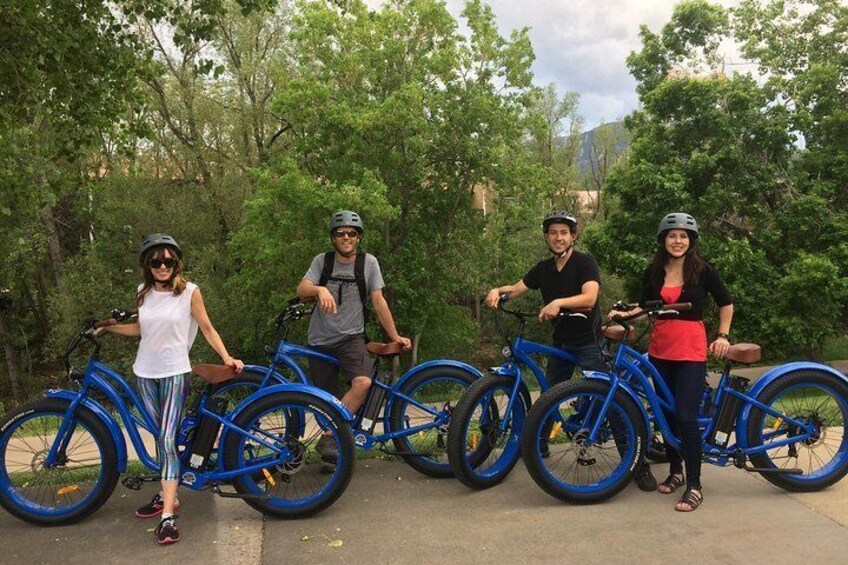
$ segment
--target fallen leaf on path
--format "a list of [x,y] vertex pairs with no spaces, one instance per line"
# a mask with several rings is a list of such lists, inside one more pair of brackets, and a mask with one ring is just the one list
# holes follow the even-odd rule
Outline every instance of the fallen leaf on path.
[[311,539],[310,536],[306,535],[305,535],[300,538],[301,541],[309,541]]
[[333,547],[341,547],[343,544],[343,540],[337,539],[338,540],[334,540],[329,543],[328,542],[328,546]]

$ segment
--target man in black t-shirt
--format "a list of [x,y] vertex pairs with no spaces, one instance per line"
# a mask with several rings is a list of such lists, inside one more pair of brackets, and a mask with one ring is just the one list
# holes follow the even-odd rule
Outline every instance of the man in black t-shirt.
[[[545,240],[553,257],[539,262],[517,284],[498,287],[489,291],[485,301],[490,308],[497,309],[501,294],[508,294],[510,298],[516,298],[531,289],[541,291],[545,305],[539,312],[539,321],[554,319],[553,345],[573,354],[577,359],[581,369],[607,372],[609,368],[603,358],[604,339],[601,329],[601,317],[598,302],[600,277],[598,265],[592,256],[573,250],[577,237],[577,220],[565,211],[553,211],[545,217],[542,224]],[[556,357],[549,357],[545,377],[551,386],[572,378],[576,363]],[[656,490],[657,485],[648,465],[643,463],[635,476],[639,488],[646,491]],[[578,317],[556,318],[562,308],[571,309],[592,309],[586,318]],[[623,424],[615,417],[612,423],[613,433],[618,448],[623,450]],[[549,451],[546,439],[550,430],[549,426],[541,432],[540,450],[542,457],[548,457]]]
[[[540,290],[545,304],[539,312],[539,320],[555,320],[553,334],[553,345],[576,355],[582,369],[606,371],[606,367],[601,351],[603,340],[600,328],[600,310],[598,303],[600,276],[598,265],[592,256],[575,250],[574,245],[577,238],[577,220],[565,211],[553,211],[545,217],[542,224],[545,240],[553,257],[539,262],[517,284],[498,287],[489,291],[486,300],[487,305],[494,309],[498,307],[499,297],[507,293],[511,299],[521,296],[529,290]],[[549,357],[545,377],[550,385],[570,379],[575,369],[575,363],[560,358]],[[571,309],[592,309],[586,318],[580,317],[557,318],[562,308]]]

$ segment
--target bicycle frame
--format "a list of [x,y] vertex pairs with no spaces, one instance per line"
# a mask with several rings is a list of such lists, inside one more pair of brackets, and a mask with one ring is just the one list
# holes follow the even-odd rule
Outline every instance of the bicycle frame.
[[[549,389],[550,385],[545,377],[544,372],[531,356],[538,354],[557,357],[578,364],[578,358],[565,350],[523,339],[523,324],[517,335],[513,340],[510,346],[510,359],[500,366],[490,368],[489,372],[495,375],[511,377],[515,380],[509,398],[505,413],[510,414],[521,387],[526,385],[523,379],[522,364],[529,368],[539,383],[540,387],[543,392]],[[505,431],[508,424],[507,418],[500,422],[501,431]]]
[[[127,383],[121,375],[95,359],[90,359],[79,392],[63,391],[49,391],[47,396],[59,397],[72,400],[44,462],[45,467],[57,466],[57,454],[66,449],[76,425],[75,413],[79,406],[96,407],[95,412],[107,425],[115,438],[117,433],[119,454],[120,472],[126,472],[126,442],[114,417],[98,402],[88,394],[94,390],[100,391],[109,399],[117,410],[121,420],[140,461],[153,472],[161,473],[161,467],[154,457],[149,454],[140,434],[142,428],[156,437],[158,428],[144,407],[138,395]],[[277,462],[265,459],[252,465],[229,471],[224,471],[222,458],[218,457],[217,466],[214,470],[201,471],[185,467],[183,461],[192,446],[190,442],[185,444],[181,456],[180,482],[196,491],[210,484],[230,480],[239,475],[255,473]],[[236,410],[222,417],[206,408],[207,395],[202,395],[197,410],[197,418],[204,417],[211,418],[221,424],[221,438],[227,433],[238,433],[271,450],[279,462],[284,462],[290,451],[288,447],[278,447],[261,436],[242,429],[234,424],[233,420],[240,410]],[[241,403],[247,405],[253,400],[253,395]],[[122,394],[129,398],[129,404],[123,398]],[[134,407],[140,416],[132,412]],[[319,424],[323,429],[324,425],[319,419]]]
[[[382,444],[394,439],[410,436],[435,427],[444,427],[449,423],[450,415],[443,410],[438,411],[399,391],[409,379],[423,370],[437,366],[448,366],[463,369],[479,378],[483,376],[476,368],[461,362],[450,360],[434,360],[416,366],[405,373],[390,387],[373,377],[372,385],[386,390],[386,399],[383,409],[383,433],[375,434],[362,431],[360,427],[362,423],[361,415],[354,415],[351,425],[354,431],[354,440],[357,447],[363,449],[371,449],[377,444]],[[303,346],[289,343],[283,337],[280,341],[268,366],[248,365],[245,370],[264,375],[259,389],[275,383],[297,382],[306,385],[312,385],[311,379],[297,362],[297,358],[314,358],[337,366],[341,363],[335,358],[308,346]],[[399,401],[406,402],[433,417],[434,422],[400,430],[392,430],[388,416],[394,403]],[[282,367],[286,368],[294,375],[293,379],[288,379],[277,370]],[[377,376],[378,364],[375,363],[372,377]]]
[[[749,456],[808,439],[815,430],[814,426],[792,418],[781,412],[756,400],[756,395],[762,387],[756,387],[747,393],[737,391],[729,387],[731,366],[727,365],[716,389],[714,405],[719,407],[727,395],[736,396],[741,402],[737,413],[736,440],[724,448],[707,442],[715,429],[715,416],[699,418],[706,461],[724,467],[740,455]],[[650,407],[650,416],[643,410],[643,415],[647,418],[646,424],[657,423],[665,441],[678,450],[681,446],[680,440],[672,431],[663,410],[675,413],[674,397],[657,370],[646,357],[625,343],[620,343],[613,359],[613,373],[609,375],[592,371],[590,377],[608,380],[612,386],[601,409],[600,415],[591,431],[590,440],[595,442],[598,426],[603,419],[617,389],[621,388],[627,391],[632,397],[644,399]],[[763,445],[753,448],[748,446],[743,430],[747,427],[747,415],[754,406],[769,415],[804,431],[800,434],[789,436],[770,442],[780,434],[776,431],[765,435]],[[833,370],[817,364],[805,363],[804,367]]]

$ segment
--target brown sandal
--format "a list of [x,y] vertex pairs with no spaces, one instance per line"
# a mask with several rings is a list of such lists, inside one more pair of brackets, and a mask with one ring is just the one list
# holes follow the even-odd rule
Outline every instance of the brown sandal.
[[[703,494],[699,489],[687,488],[683,495],[675,506],[675,510],[681,512],[691,512],[696,510],[703,501]],[[688,505],[688,508],[681,506],[683,504]]]
[[658,492],[665,494],[672,494],[685,483],[682,475],[670,474],[663,482],[659,484],[657,488]]

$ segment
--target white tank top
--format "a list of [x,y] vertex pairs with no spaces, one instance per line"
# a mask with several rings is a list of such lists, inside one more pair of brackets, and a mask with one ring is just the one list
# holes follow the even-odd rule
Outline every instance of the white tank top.
[[158,292],[152,289],[146,294],[138,314],[141,338],[133,370],[138,377],[149,378],[162,378],[190,372],[191,366],[188,354],[197,335],[198,327],[191,313],[191,298],[197,287],[194,283],[187,283],[186,289],[180,294],[175,296],[172,291]]

